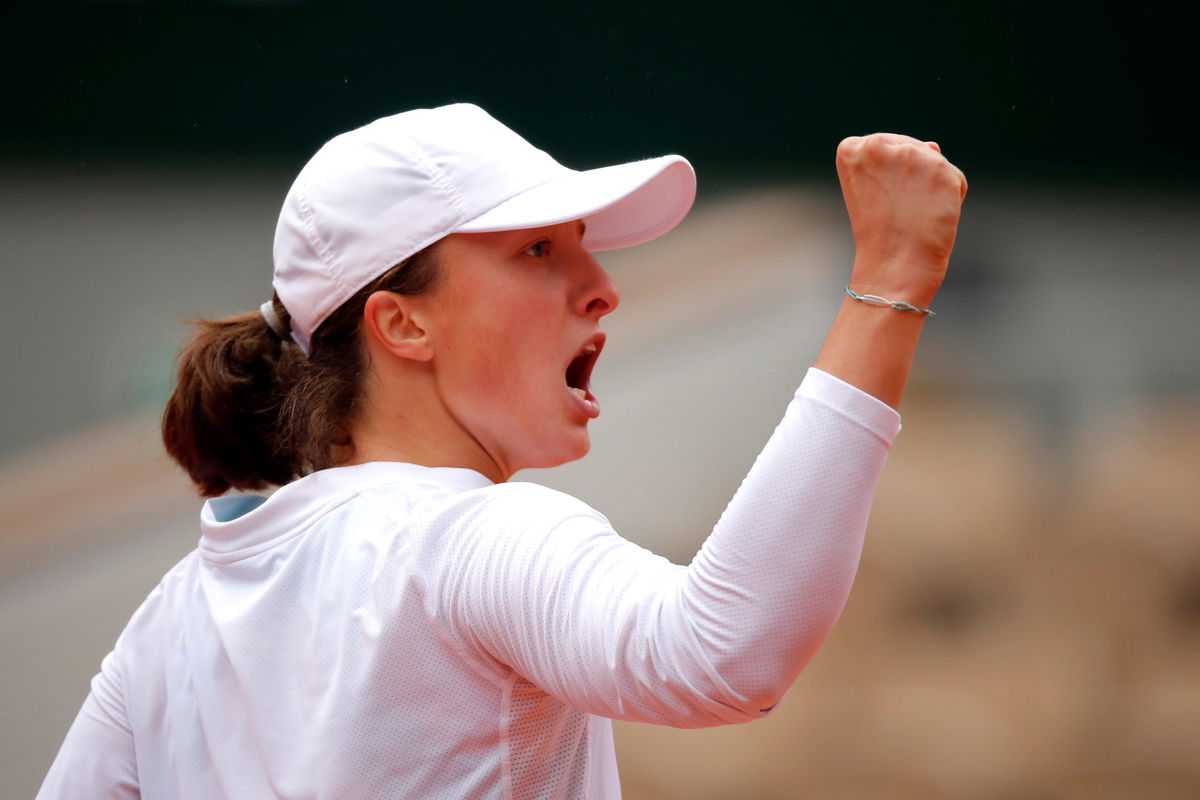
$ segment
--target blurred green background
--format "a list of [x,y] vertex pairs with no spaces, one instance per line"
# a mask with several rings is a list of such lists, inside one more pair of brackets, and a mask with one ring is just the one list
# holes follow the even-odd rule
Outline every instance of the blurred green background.
[[573,492],[606,513],[627,536],[682,562],[690,558],[773,426],[835,311],[852,251],[831,160],[842,136],[887,129],[936,140],[972,180],[951,272],[926,332],[900,435],[877,500],[859,581],[839,627],[778,714],[755,725],[692,733],[621,725],[617,741],[627,797],[1172,798],[1200,795],[1200,360],[1199,356],[1200,168],[1190,117],[1198,74],[1193,48],[1200,12],[1151,4],[1012,3],[458,4],[287,2],[94,2],[12,6],[1,12],[0,249],[0,362],[5,378],[0,426],[0,740],[0,798],[32,795],[105,652],[156,578],[195,544],[198,502],[157,444],[156,423],[185,319],[250,310],[268,296],[273,220],[293,176],[311,152],[336,133],[407,107],[474,101],[574,168],[674,151],[689,156],[701,176],[697,211],[668,238],[602,259],[625,294],[595,380],[605,411],[584,462],[523,476]]
[[1195,61],[1185,47],[1197,31],[1198,13],[1181,7],[1040,2],[844,3],[443,3],[234,0],[178,3],[94,0],[47,3],[6,13],[3,145],[10,156],[86,159],[166,157],[300,159],[335,132],[405,108],[461,100],[477,101],[569,162],[583,164],[668,150],[685,152],[702,166],[783,174],[824,167],[831,147],[850,131],[899,130],[947,139],[965,169],[1022,177],[1063,176],[1090,180],[1153,179],[1185,186],[1197,177],[1197,160],[1183,122],[1194,97]]

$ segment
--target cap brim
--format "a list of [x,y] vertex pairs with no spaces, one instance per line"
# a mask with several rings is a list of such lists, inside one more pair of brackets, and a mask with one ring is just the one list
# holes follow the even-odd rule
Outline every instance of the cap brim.
[[670,155],[651,159],[567,174],[520,193],[457,228],[459,232],[491,232],[541,227],[581,219],[587,227],[583,243],[591,251],[616,249],[649,241],[669,231],[683,219],[691,208],[696,193],[696,177],[691,165],[682,156]]

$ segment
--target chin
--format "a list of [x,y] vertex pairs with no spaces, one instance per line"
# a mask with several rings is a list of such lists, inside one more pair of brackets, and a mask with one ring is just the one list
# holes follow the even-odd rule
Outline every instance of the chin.
[[559,462],[560,464],[567,463],[581,459],[589,453],[591,446],[590,435],[586,427],[583,427],[578,436],[572,438],[572,442],[573,446],[568,454]]
[[590,450],[591,445],[589,433],[584,429],[581,434],[576,434],[561,442],[561,446],[550,452],[543,453],[521,468],[551,468],[582,459]]

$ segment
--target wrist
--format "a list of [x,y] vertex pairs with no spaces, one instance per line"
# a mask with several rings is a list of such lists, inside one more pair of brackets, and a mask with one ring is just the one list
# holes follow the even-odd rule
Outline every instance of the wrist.
[[886,308],[891,310],[908,312],[931,317],[937,314],[930,308],[920,307],[904,301],[868,293],[858,293],[847,284],[844,288],[845,293],[850,299],[864,304]]
[[927,259],[877,259],[859,256],[855,260],[848,285],[855,293],[882,296],[894,301],[925,308],[930,306],[944,278],[947,264],[943,261],[934,262]]
[[894,408],[898,408],[908,376],[912,361],[927,315],[870,306],[844,295],[843,302],[814,364],[818,368],[868,393]]

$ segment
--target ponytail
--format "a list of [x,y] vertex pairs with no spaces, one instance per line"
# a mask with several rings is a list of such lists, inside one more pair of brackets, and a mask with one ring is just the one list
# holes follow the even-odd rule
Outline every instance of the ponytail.
[[[415,296],[433,289],[439,275],[433,246],[414,255],[359,291],[325,320],[314,334],[307,357],[291,339],[281,340],[259,311],[213,320],[200,320],[177,358],[177,383],[163,413],[162,436],[167,453],[185,470],[202,496],[213,497],[234,490],[253,491],[287,483],[298,477],[342,463],[353,449],[349,425],[358,408],[366,365],[358,337],[364,304],[372,292],[383,290]],[[271,302],[284,327],[290,318],[276,295]]]
[[289,371],[287,362],[304,357],[295,346],[286,346],[268,327],[260,313],[254,312],[211,321],[201,320],[178,357],[177,384],[164,412],[162,434],[166,450],[188,473],[202,496],[217,496],[232,488],[254,490],[288,482],[300,473],[301,466],[281,450],[278,434],[281,373]]

